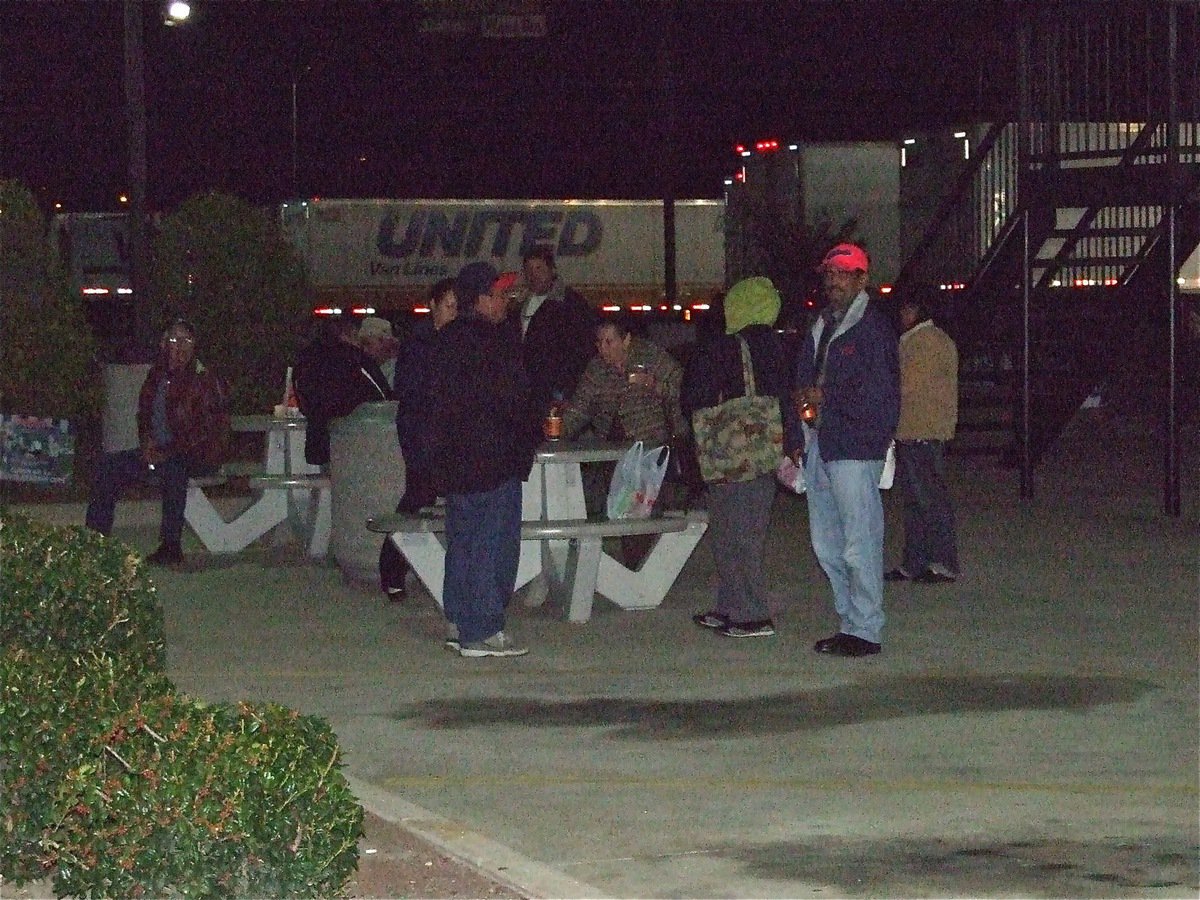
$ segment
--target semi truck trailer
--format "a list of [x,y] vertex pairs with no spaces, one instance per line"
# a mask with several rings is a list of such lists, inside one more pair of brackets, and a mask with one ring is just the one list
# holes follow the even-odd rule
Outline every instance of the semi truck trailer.
[[725,287],[724,201],[686,200],[675,201],[675,299],[667,303],[663,202],[655,201],[593,200],[314,199],[281,205],[280,226],[304,259],[319,307],[327,311],[371,308],[386,312],[420,310],[426,301],[430,287],[441,278],[453,277],[462,266],[473,261],[488,261],[501,271],[520,270],[523,255],[538,244],[553,248],[561,278],[599,308],[687,313],[707,307]]

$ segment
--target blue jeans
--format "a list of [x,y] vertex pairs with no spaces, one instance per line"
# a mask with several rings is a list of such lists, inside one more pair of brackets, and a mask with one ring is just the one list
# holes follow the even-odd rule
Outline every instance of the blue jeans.
[[177,548],[181,541],[189,476],[201,473],[198,467],[189,466],[187,459],[182,456],[171,457],[156,465],[153,473],[149,470],[138,448],[103,455],[99,461],[87,507],[85,522],[87,527],[106,535],[110,534],[113,526],[116,504],[124,490],[134,483],[149,483],[157,479],[161,483],[162,509],[160,525],[160,543]]
[[955,511],[945,479],[944,441],[897,441],[897,478],[903,498],[904,550],[902,568],[912,577],[923,573],[933,564],[946,570],[943,574],[957,575],[959,571],[955,525]]
[[884,528],[883,508],[878,484],[885,460],[841,460],[826,462],[821,458],[818,437],[814,434],[808,447],[805,468],[806,489],[812,547],[833,591],[835,608],[840,618],[840,631],[879,644],[884,623],[883,600],[883,550]]
[[513,477],[493,490],[471,494],[451,494],[446,499],[446,549],[443,601],[446,618],[458,627],[460,641],[465,643],[483,640],[504,629],[506,608],[514,591],[519,560],[522,488],[521,481]]

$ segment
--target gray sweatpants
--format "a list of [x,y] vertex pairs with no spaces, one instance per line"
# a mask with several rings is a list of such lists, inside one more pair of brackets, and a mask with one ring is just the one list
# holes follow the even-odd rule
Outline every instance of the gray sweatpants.
[[727,616],[735,624],[771,618],[764,568],[765,542],[772,504],[776,491],[774,475],[768,474],[749,481],[730,484],[710,484],[707,489],[709,518],[708,535],[718,574],[717,602],[713,612]]

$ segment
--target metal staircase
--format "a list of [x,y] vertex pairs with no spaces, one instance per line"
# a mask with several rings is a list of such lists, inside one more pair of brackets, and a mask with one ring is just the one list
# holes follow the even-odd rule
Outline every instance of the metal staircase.
[[[1129,369],[1160,361],[1179,267],[1200,241],[1200,84],[1196,48],[1200,38],[1200,16],[1195,7],[1167,4],[1140,14],[1121,4],[1055,5],[1055,14],[1033,19],[1022,33],[1022,108],[1015,120],[978,130],[971,159],[948,190],[896,281],[897,294],[934,285],[943,289],[944,323],[958,342],[963,366],[959,450],[993,452],[1032,467],[1089,395],[1113,387]],[[1175,55],[1171,67],[1164,52],[1154,56],[1148,51],[1169,27]],[[1112,16],[1095,18],[1100,5]],[[1093,94],[1106,96],[1099,109]]]

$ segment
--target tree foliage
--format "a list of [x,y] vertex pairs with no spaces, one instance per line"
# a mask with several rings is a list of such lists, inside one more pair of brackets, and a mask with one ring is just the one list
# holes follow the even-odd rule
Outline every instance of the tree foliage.
[[19,181],[0,179],[0,412],[73,419],[78,423],[99,416],[100,390],[94,367],[95,345],[80,301],[70,295],[68,282],[48,240],[45,221],[30,189]]
[[816,268],[826,251],[837,242],[855,240],[858,221],[853,219],[838,224],[824,217],[808,223],[801,218],[798,208],[785,197],[752,193],[744,190],[730,195],[726,213],[727,219],[726,240],[730,283],[749,276],[761,275],[770,278],[780,292],[783,302],[780,323],[799,324],[805,317],[804,301],[818,296],[821,284]]
[[293,360],[305,333],[311,310],[311,296],[300,258],[267,213],[227,194],[212,193],[190,198],[163,221],[156,236],[152,278],[164,315],[164,324],[176,317],[186,318],[197,328],[197,357],[215,369],[231,386],[233,412],[264,412],[280,401],[287,367]]

